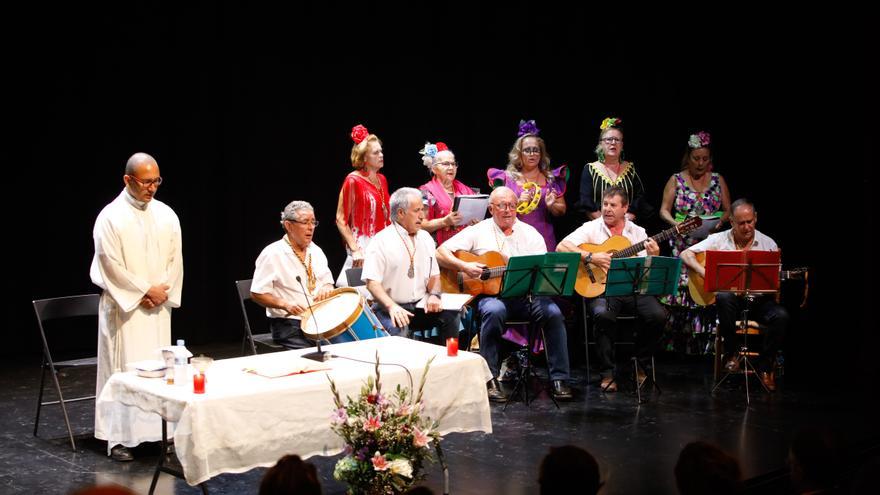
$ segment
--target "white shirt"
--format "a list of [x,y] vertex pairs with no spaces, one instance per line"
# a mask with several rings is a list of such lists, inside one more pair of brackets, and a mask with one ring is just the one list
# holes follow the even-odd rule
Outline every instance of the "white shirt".
[[[308,292],[308,277],[306,268],[294,253],[284,237],[264,248],[257,259],[251,287],[251,292],[259,294],[270,294],[283,300],[297,304],[305,308],[308,304],[305,293],[296,278],[298,275]],[[309,295],[313,301],[315,296],[323,286],[333,283],[332,273],[329,268],[327,259],[321,248],[314,243],[310,243],[307,247],[304,257],[307,264],[311,255],[312,270],[316,280],[316,287]],[[291,315],[285,310],[277,308],[266,308],[266,316],[273,318],[281,318],[300,319],[300,316]]]
[[[734,240],[732,228],[725,231],[712,234],[702,241],[688,248],[688,250],[694,253],[698,253],[711,250],[730,251],[739,250]],[[762,251],[777,251],[779,246],[769,237],[756,230],[754,231],[754,239],[749,250]]]
[[499,252],[508,257],[541,254],[546,253],[546,245],[543,237],[533,226],[515,219],[511,235],[505,235],[497,225],[493,218],[488,218],[474,225],[467,227],[443,243],[442,246],[453,253],[460,250],[467,251],[476,255],[482,255],[489,251]]
[[[564,238],[561,242],[567,241],[576,246],[586,243],[595,244],[601,244],[613,236],[602,217],[586,222],[580,227]],[[645,229],[625,219],[625,224],[622,233],[623,237],[627,238],[632,245],[643,241],[648,238]],[[636,256],[646,256],[646,251],[642,250]]]
[[[439,269],[435,255],[436,245],[430,234],[420,229],[413,238],[405,229],[396,223],[392,223],[374,236],[365,253],[362,275],[362,281],[372,280],[379,282],[394,302],[399,304],[417,302],[425,296],[429,277],[439,274]],[[408,278],[411,254],[413,255],[414,278]],[[413,253],[413,240],[415,240],[415,253]]]

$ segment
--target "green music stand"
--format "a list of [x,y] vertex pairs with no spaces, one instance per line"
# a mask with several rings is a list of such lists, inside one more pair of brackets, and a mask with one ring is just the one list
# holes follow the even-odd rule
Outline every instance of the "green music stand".
[[[660,296],[674,293],[677,289],[681,270],[681,259],[676,257],[647,256],[647,257],[612,258],[606,281],[606,297],[620,297],[633,296],[633,310],[638,312],[638,296]],[[638,382],[638,370],[640,366],[637,356],[632,356],[634,368],[637,398],[639,404],[643,403],[641,395],[641,386]],[[655,368],[652,355],[652,386],[662,393],[656,382]],[[638,315],[636,315],[636,336],[638,333]]]
[[[534,296],[568,296],[572,294],[577,275],[580,256],[576,253],[558,253],[554,252],[537,255],[517,256],[510,258],[503,278],[502,287],[498,298],[525,297],[530,309]],[[533,347],[535,336],[535,324],[530,317],[527,333],[527,347],[525,360],[515,387],[505,404],[505,409],[514,395],[522,388],[526,405],[530,402],[526,382],[531,373],[530,360],[528,354]],[[551,392],[550,396],[557,408],[558,404]]]

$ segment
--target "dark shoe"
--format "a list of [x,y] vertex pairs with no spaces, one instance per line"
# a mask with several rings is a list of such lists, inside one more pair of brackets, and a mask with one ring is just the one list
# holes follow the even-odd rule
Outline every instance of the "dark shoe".
[[503,402],[507,400],[507,396],[501,389],[496,379],[493,379],[487,382],[487,387],[488,397],[491,402]]
[[552,394],[555,399],[566,400],[572,398],[572,392],[570,388],[564,380],[552,380]]
[[729,373],[735,373],[740,371],[740,366],[738,358],[735,354],[730,356],[728,356],[724,365],[724,369]]
[[120,444],[111,448],[110,457],[115,461],[120,462],[124,462],[133,461],[134,457],[130,449]]
[[604,392],[616,392],[618,389],[617,384],[612,377],[603,377],[601,381],[600,388]]
[[772,372],[761,371],[759,375],[761,380],[764,385],[770,392],[774,392],[776,389],[775,374]]
[[498,381],[501,382],[516,382],[519,376],[520,367],[517,358],[516,354],[510,354],[502,363],[499,374]]

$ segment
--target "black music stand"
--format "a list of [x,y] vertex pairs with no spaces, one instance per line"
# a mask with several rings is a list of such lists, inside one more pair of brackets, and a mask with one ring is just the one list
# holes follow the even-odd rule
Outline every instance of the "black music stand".
[[[534,296],[568,296],[572,294],[581,257],[576,253],[552,253],[536,255],[510,257],[503,278],[502,288],[498,298],[523,297],[528,305],[530,311]],[[530,402],[528,393],[527,380],[532,373],[529,356],[535,340],[535,323],[530,314],[527,335],[527,346],[525,359],[513,391],[505,403],[505,409],[522,386],[526,406]],[[558,409],[558,404],[551,392],[550,397]]]
[[[681,259],[676,257],[646,256],[647,257],[612,258],[606,281],[605,297],[624,297],[631,296],[633,300],[633,309],[636,313],[635,324],[635,336],[638,336],[638,296],[660,296],[674,293],[677,289],[681,268]],[[641,395],[642,384],[638,382],[638,372],[641,366],[638,360],[638,356],[634,355],[632,359],[634,369],[637,398],[639,404],[643,403]],[[651,376],[652,386],[662,393],[661,389],[656,382],[655,368],[652,355],[652,371]],[[612,383],[616,379],[612,377]]]
[[[713,292],[728,292],[743,296],[745,299],[740,324],[743,339],[737,362],[745,377],[746,399],[750,404],[749,383],[749,374],[758,375],[757,370],[749,359],[748,334],[748,317],[751,304],[757,295],[774,294],[779,290],[781,252],[777,251],[706,251],[706,265],[705,290]],[[734,372],[729,370],[713,387],[711,394]],[[770,392],[761,380],[759,381],[766,392]]]

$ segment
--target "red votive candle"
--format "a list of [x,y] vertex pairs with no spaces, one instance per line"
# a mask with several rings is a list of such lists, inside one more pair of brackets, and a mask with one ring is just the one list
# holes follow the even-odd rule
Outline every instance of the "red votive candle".
[[447,355],[452,357],[457,356],[458,350],[458,338],[454,337],[446,338]]
[[196,394],[205,394],[205,385],[206,379],[205,375],[201,373],[193,374],[193,392]]

